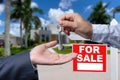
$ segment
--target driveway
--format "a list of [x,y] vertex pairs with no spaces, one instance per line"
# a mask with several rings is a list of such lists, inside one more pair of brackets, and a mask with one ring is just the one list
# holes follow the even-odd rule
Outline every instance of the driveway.
[[[38,65],[39,80],[110,80],[110,71],[111,73],[110,68],[110,55],[107,55],[107,72],[73,72],[72,67],[72,62],[66,63],[68,64],[58,65],[52,66]],[[119,79],[117,80],[120,80],[120,75],[119,73]],[[119,63],[119,68],[120,66],[120,62]],[[120,68],[119,71],[120,73]],[[120,55],[118,56],[120,57]],[[118,59],[120,60],[120,58]]]

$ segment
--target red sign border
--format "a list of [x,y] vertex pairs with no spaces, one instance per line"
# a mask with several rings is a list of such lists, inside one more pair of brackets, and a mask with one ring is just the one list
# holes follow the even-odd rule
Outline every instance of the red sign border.
[[[78,72],[106,72],[106,70],[107,64],[106,66],[107,62],[107,45],[105,44],[78,44],[74,43],[73,45],[72,43],[72,53],[73,51],[73,46],[76,45],[92,45],[105,46],[106,50],[105,57],[105,62],[103,64],[103,70],[102,71],[100,70],[77,70],[77,61],[74,59],[73,62],[73,71]],[[74,64],[75,62],[76,64]]]

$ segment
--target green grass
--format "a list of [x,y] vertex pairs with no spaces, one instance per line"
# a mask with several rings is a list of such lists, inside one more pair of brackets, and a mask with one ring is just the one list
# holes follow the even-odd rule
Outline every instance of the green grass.
[[11,53],[12,55],[17,54],[24,52],[25,52],[31,49],[32,48],[29,48],[25,49],[27,48],[22,48],[12,47],[11,49]]
[[[31,49],[33,47],[26,48],[28,49],[24,48],[14,47],[9,48],[11,49],[11,55],[13,55],[25,52]],[[4,48],[0,48],[0,57],[4,57],[5,56],[4,53]]]
[[[26,49],[26,48],[12,47],[11,48],[11,53],[12,55],[17,54],[24,52],[25,52],[31,49],[33,47],[30,47]],[[62,50],[58,50],[57,46],[56,48],[52,48],[58,53],[61,54],[67,54],[72,52],[72,47],[70,46],[64,46],[64,49]],[[0,48],[0,57],[4,57],[4,48]],[[110,54],[110,50],[108,50],[107,52],[108,56]],[[119,53],[120,53],[120,52],[119,51]]]
[[62,54],[67,54],[72,52],[72,47],[70,46],[64,46],[64,49],[62,50],[58,50],[57,46],[56,48],[53,48],[57,53]]
[[107,50],[107,54],[110,55],[110,50]]
[[[57,46],[56,48],[53,48],[57,53],[62,54],[67,54],[72,52],[72,46],[64,46],[64,49],[62,50],[58,50]],[[109,51],[108,49],[107,54],[110,55],[110,50]]]
[[0,57],[3,57],[4,55],[4,48],[0,48]]

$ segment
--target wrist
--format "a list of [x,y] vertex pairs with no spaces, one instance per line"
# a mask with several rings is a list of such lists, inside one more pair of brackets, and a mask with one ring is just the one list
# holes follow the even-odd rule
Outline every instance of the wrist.
[[36,66],[37,67],[34,61],[34,59],[31,52],[30,53],[30,58],[31,64],[34,70],[36,71],[37,70]]
[[36,65],[35,60],[35,59],[32,52],[30,50],[30,59],[32,64],[35,65]]
[[81,36],[87,39],[92,39],[93,29],[92,30],[92,25],[91,24],[86,22],[86,23],[83,24],[85,25],[80,25],[75,31],[75,33],[79,34]]

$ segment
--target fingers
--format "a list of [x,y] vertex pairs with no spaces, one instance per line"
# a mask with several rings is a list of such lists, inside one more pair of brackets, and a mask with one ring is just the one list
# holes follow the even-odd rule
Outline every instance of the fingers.
[[72,60],[77,57],[77,54],[75,53],[70,53],[72,54],[68,54],[68,56],[66,58],[66,62],[68,62]]
[[64,30],[65,34],[70,35],[70,31],[68,30]]
[[67,27],[66,28],[65,26],[64,31],[67,35],[70,35],[70,32],[74,32],[73,31],[71,28]]
[[50,42],[45,44],[46,48],[49,48],[55,46],[57,43],[57,41],[52,41]]
[[68,62],[72,60],[77,57],[77,54],[76,53],[72,53],[70,54],[66,54],[60,55],[60,56],[59,60],[56,60],[54,64],[63,64]]
[[68,14],[66,14],[60,17],[62,18],[59,19],[59,23],[61,27],[64,27],[64,31],[68,36],[72,30],[73,33],[75,30],[74,30],[77,24],[76,23],[74,19],[75,19],[75,15],[77,14],[70,13]]
[[59,21],[59,24],[63,27],[70,27],[70,28],[74,26],[74,22],[65,20],[61,21]]
[[70,14],[66,14],[60,17],[59,22],[60,25],[64,27],[68,27],[73,25],[73,18],[74,20],[73,15],[75,14],[71,13],[68,13]]
[[64,27],[64,32],[68,35],[70,35],[70,32],[74,32],[73,26],[74,28],[74,22],[68,21],[61,21],[58,23],[62,26],[60,27]]
[[59,18],[61,19],[59,20],[66,20],[73,21],[73,20],[75,13],[67,13],[69,14],[65,14]]

